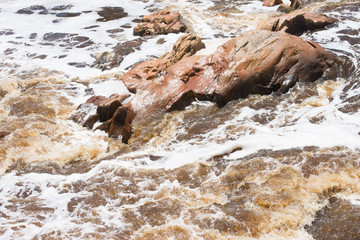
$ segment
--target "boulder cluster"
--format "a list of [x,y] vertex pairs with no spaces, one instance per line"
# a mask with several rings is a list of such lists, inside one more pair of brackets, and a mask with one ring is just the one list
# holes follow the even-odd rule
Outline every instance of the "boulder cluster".
[[[197,99],[215,102],[220,107],[233,100],[246,97],[250,94],[270,94],[274,92],[281,94],[287,91],[298,82],[311,82],[320,78],[326,70],[332,67],[336,63],[333,55],[328,52],[315,42],[298,37],[305,31],[322,28],[337,21],[319,13],[306,13],[299,10],[295,10],[290,13],[259,24],[256,30],[250,31],[230,40],[218,47],[214,53],[209,55],[198,55],[197,52],[206,46],[196,34],[188,33],[181,36],[174,45],[171,51],[156,59],[143,62],[137,65],[120,78],[132,95],[114,95],[109,98],[94,96],[78,108],[88,109],[89,105],[96,108],[96,114],[89,115],[84,112],[75,114],[72,118],[76,121],[91,129],[97,121],[102,123],[96,127],[107,132],[112,137],[121,138],[123,142],[127,143],[132,133],[132,126],[146,122],[158,114],[170,111],[183,109]],[[185,24],[181,23],[179,12],[162,11],[145,17],[134,30],[134,35],[142,36],[182,32],[186,30]],[[293,1],[289,7],[295,9],[301,5],[298,1]],[[265,1],[263,5],[281,4],[281,1]],[[111,65],[115,66],[116,58],[120,59],[122,55],[113,55]],[[136,47],[142,43],[140,39],[133,43]]]

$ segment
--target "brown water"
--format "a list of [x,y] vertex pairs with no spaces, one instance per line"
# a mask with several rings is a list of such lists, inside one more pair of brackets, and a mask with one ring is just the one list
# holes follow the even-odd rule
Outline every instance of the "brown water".
[[[20,65],[10,62],[1,64],[0,95],[0,130],[11,133],[0,139],[0,162],[1,166],[0,193],[0,239],[360,239],[360,160],[359,70],[360,4],[356,1],[307,1],[306,10],[318,10],[337,18],[341,21],[324,31],[305,33],[303,37],[315,40],[337,56],[338,66],[314,83],[299,83],[285,95],[253,96],[232,102],[221,108],[207,102],[197,102],[182,111],[163,114],[143,125],[134,127],[134,133],[127,146],[118,140],[109,138],[104,133],[83,128],[68,119],[77,108],[78,98],[85,99],[94,94],[96,84],[118,79],[123,73],[122,69],[90,78],[76,78],[62,72],[40,68],[23,69]],[[274,10],[262,9],[252,1],[143,1],[147,9],[166,8],[181,11],[185,22],[210,43],[242,33],[245,29],[255,27],[258,21],[280,14]],[[171,42],[173,37],[164,37],[165,42]],[[147,43],[157,40],[147,39]]]

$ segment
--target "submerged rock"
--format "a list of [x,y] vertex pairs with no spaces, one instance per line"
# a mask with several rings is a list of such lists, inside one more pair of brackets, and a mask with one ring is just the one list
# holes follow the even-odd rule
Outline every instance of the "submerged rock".
[[319,211],[317,212],[314,220],[311,225],[306,226],[305,229],[312,235],[314,239],[319,240],[358,240],[360,235],[360,228],[359,224],[360,220],[360,205],[355,205],[350,202],[346,200],[342,200],[334,197],[329,198],[329,204]]
[[101,18],[98,18],[97,21],[100,22],[106,22],[123,18],[128,16],[128,12],[127,14],[122,7],[103,7],[102,10],[101,10],[97,12],[100,17],[101,15]]
[[281,31],[299,36],[303,33],[308,30],[312,30],[324,28],[326,26],[336,22],[337,20],[333,18],[327,16],[321,13],[305,13],[301,11],[296,11],[291,13],[278,17],[260,22],[257,28],[262,30]]
[[162,11],[158,13],[152,13],[154,14],[144,16],[140,23],[133,29],[133,34],[137,36],[149,36],[163,34],[173,33],[186,32],[186,26],[181,22],[179,13],[174,11]]

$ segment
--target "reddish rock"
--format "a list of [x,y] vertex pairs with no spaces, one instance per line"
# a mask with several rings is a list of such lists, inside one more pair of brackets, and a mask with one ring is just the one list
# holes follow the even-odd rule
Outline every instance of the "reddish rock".
[[139,36],[147,36],[163,34],[174,33],[185,32],[186,26],[181,22],[179,13],[174,11],[162,11],[158,13],[152,13],[154,14],[144,16],[140,23],[133,29],[133,34]]
[[83,126],[89,129],[92,129],[95,123],[100,120],[100,118],[99,114],[96,114],[92,115],[88,118],[87,118],[83,124]]
[[264,6],[270,7],[284,3],[281,1],[283,0],[264,0],[263,5]]
[[301,11],[297,11],[278,17],[260,22],[257,28],[262,30],[281,31],[296,35],[300,35],[304,32],[308,30],[320,29],[324,27],[337,21],[336,19],[332,18],[320,13],[305,13]]
[[[127,116],[125,120],[133,124],[138,124],[150,119],[160,112],[183,109],[195,99],[215,101],[220,107],[232,100],[246,97],[250,94],[269,94],[273,92],[284,93],[298,81],[314,81],[322,76],[323,72],[334,64],[334,58],[320,46],[314,42],[282,32],[260,31],[252,31],[231,40],[219,47],[211,56],[195,56],[185,57],[167,67],[167,60],[171,59],[168,54],[158,59],[142,63],[123,76],[122,81],[136,94],[128,106],[133,112],[131,118]],[[126,124],[121,127],[132,128]]]
[[101,122],[104,122],[110,119],[111,119],[118,107],[119,107],[123,105],[121,104],[124,100],[130,96],[131,95],[122,95],[114,94],[110,96],[110,97],[103,101],[101,103],[98,107],[97,109],[97,113],[99,116]]
[[[196,36],[189,34],[181,37],[175,44],[171,52],[166,54],[159,58],[141,63],[124,75],[121,79],[130,91],[134,93],[132,100],[125,106],[117,104],[110,112],[114,112],[106,117],[107,121],[97,128],[108,132],[110,136],[116,137],[121,136],[123,142],[128,142],[131,135],[131,129],[133,125],[141,124],[166,111],[179,110],[184,108],[196,99],[212,101],[221,106],[232,100],[246,97],[250,94],[269,94],[273,92],[283,93],[300,81],[314,81],[323,75],[324,71],[334,65],[334,58],[320,46],[314,42],[283,32],[274,32],[262,30],[254,30],[246,33],[229,41],[222,45],[212,54],[208,56],[192,55],[203,47],[203,43]],[[108,108],[117,101],[113,98],[106,101]]]
[[6,136],[11,134],[11,132],[5,131],[0,131],[0,139],[5,137]]
[[[86,103],[96,105],[94,106],[98,106],[102,104],[107,98],[103,96],[98,96],[97,95],[90,97],[86,102]],[[80,104],[79,108],[81,106]]]

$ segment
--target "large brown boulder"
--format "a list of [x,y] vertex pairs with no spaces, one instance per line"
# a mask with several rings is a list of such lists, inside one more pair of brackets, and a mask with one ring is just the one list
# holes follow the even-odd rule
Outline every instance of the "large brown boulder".
[[[164,56],[158,59],[142,63],[123,76],[122,80],[125,84],[135,95],[128,108],[132,114],[121,121],[127,130],[122,129],[118,132],[126,133],[127,137],[131,134],[131,125],[141,123],[162,112],[182,109],[196,99],[213,101],[222,106],[232,100],[246,97],[250,94],[269,94],[273,92],[283,93],[300,81],[314,81],[322,76],[323,72],[334,64],[334,58],[320,46],[314,42],[282,32],[260,31],[252,31],[228,41],[217,49],[214,53],[208,56],[197,56],[185,57],[170,66],[166,64],[169,58]],[[131,124],[126,125],[126,121]]]
[[174,11],[167,11],[165,10],[158,13],[152,13],[154,14],[144,16],[140,23],[133,29],[133,34],[137,36],[149,36],[163,34],[173,33],[186,32],[186,26],[181,22],[179,13]]
[[324,28],[324,27],[337,21],[336,19],[327,16],[321,13],[307,13],[300,11],[294,11],[294,12],[270,19],[265,20],[259,23],[257,28],[262,30],[281,31],[299,36],[303,33],[308,30],[312,30]]
[[[134,95],[129,103],[117,106],[115,111],[111,110],[111,118],[106,117],[98,128],[107,131],[111,137],[121,137],[123,142],[127,142],[131,135],[132,126],[144,123],[159,114],[167,111],[180,110],[184,108],[196,99],[212,101],[221,106],[232,100],[246,97],[250,94],[269,94],[273,92],[284,93],[298,82],[303,81],[307,82],[314,81],[322,76],[324,72],[335,64],[333,56],[316,43],[284,32],[275,32],[263,30],[254,30],[230,40],[219,47],[213,54],[206,56],[193,54],[204,46],[199,38],[190,34],[181,37],[176,43],[170,53],[165,54],[160,58],[141,63],[128,72],[120,79]],[[113,99],[99,102],[98,108],[106,103],[110,112],[111,104],[117,101]]]

